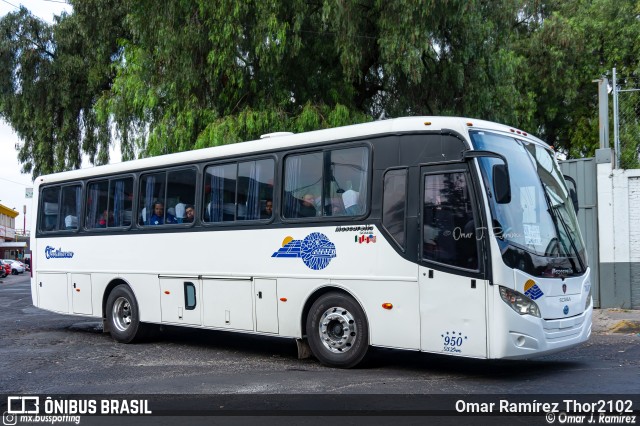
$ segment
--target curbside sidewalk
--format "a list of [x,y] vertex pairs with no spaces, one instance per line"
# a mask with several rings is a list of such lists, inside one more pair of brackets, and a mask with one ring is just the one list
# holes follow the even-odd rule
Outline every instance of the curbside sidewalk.
[[603,309],[594,309],[593,314],[593,327],[592,332],[600,334],[618,333],[623,334],[636,334],[640,336],[640,310],[615,308],[607,308]]

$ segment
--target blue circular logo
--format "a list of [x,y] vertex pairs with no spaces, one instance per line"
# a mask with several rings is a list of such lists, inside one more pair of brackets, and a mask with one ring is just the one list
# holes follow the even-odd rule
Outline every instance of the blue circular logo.
[[336,257],[336,252],[335,245],[331,242],[329,240],[327,236],[318,232],[310,233],[302,242],[301,247],[301,256],[303,261],[306,266],[314,270],[320,270],[326,268],[332,258]]
[[568,305],[565,305],[563,309],[563,312],[566,316],[569,312],[569,308]]

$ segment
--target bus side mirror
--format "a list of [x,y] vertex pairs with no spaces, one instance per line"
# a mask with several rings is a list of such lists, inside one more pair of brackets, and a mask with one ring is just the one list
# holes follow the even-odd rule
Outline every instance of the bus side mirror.
[[506,164],[494,164],[493,167],[493,173],[492,171],[493,179],[493,191],[495,199],[498,204],[505,204],[510,203],[511,199],[510,181],[508,169]]
[[502,160],[503,164],[497,164],[493,165],[492,171],[493,179],[492,177],[493,194],[497,203],[500,204],[506,204],[511,202],[511,193],[509,173],[507,160],[503,155],[493,151],[475,150],[471,150],[463,152],[463,160],[468,161],[474,158],[497,158]]
[[564,175],[564,180],[565,178],[566,182],[571,183],[573,187],[569,189],[569,196],[572,202],[576,215],[578,214],[579,208],[579,203],[577,193],[577,185],[575,180],[571,177],[567,175]]

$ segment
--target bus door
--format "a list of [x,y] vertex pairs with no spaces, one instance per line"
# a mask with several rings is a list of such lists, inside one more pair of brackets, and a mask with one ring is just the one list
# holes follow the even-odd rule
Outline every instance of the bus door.
[[475,202],[474,190],[467,163],[426,166],[421,167],[419,226],[420,230],[419,269],[421,330],[421,350],[430,352],[479,357],[487,357],[486,304],[486,291],[488,284],[483,275],[484,265],[480,253],[483,234]]

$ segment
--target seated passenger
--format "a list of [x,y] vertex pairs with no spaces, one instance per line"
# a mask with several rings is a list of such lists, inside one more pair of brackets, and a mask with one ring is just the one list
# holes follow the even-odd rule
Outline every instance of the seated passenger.
[[261,213],[261,219],[268,219],[272,217],[272,210],[273,204],[272,200],[267,199],[265,203],[265,205],[264,209]]
[[187,205],[185,209],[185,216],[183,220],[184,223],[191,223],[194,221],[195,215],[195,211],[193,206],[191,205]]
[[317,215],[317,211],[315,207],[315,197],[311,194],[305,194],[301,202],[298,213],[299,217],[314,217]]
[[164,204],[161,202],[154,203],[153,213],[151,216],[150,223],[148,224],[152,225],[173,224],[177,223],[175,217],[168,213],[165,220],[164,213]]
[[105,210],[98,221],[98,222],[96,227],[101,228],[105,228],[108,226],[114,226],[114,215],[113,211],[109,211]]

